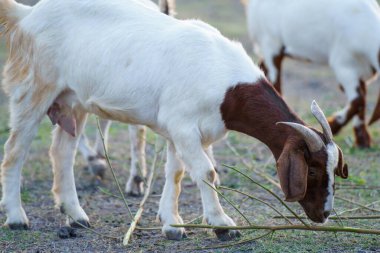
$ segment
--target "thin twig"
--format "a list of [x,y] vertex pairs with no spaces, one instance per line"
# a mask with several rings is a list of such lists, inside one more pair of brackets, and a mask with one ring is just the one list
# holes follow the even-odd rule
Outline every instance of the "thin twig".
[[[362,209],[362,207],[358,207],[360,208],[355,208],[343,211],[338,214],[341,215],[348,212],[352,212]],[[365,205],[365,207],[368,207],[374,205],[378,203],[380,203],[380,200],[376,201],[375,201],[371,203]]]
[[[233,147],[229,141],[226,141],[226,144],[229,149],[233,152],[246,167],[250,169],[259,176],[263,178],[273,185],[279,189],[281,189],[281,187],[279,183],[274,179],[269,176],[268,174],[261,171],[260,172],[258,167],[256,168],[247,162],[246,161],[242,155]],[[269,163],[270,160],[271,162],[271,159],[268,159],[268,162],[265,163],[263,167],[266,167]]]
[[222,186],[219,187],[219,188],[231,191],[233,191],[248,197],[250,199],[252,199],[260,202],[266,205],[272,209],[278,214],[291,224],[293,224],[290,220],[279,211],[273,206],[269,203],[253,196],[251,195],[238,190]]
[[[380,219],[380,216],[338,216],[332,216],[328,218],[331,220],[340,220],[338,219],[345,220],[367,220]],[[286,216],[289,219],[308,219],[307,217],[301,216],[303,217]],[[284,217],[280,216],[276,216],[272,218],[278,219],[282,219]]]
[[[250,177],[244,173],[233,167],[232,166],[224,165],[225,167],[229,168],[242,175],[248,179],[253,183],[257,185],[269,193],[273,196],[287,209],[296,217],[299,217],[277,194],[276,194],[272,191],[266,187],[254,180]],[[299,219],[300,222],[306,226],[310,226],[308,224],[301,219]]]
[[237,208],[235,204],[225,196],[218,190],[212,185],[206,181],[204,180],[203,179],[204,183],[205,183],[219,195],[231,205],[242,217],[246,220],[249,225],[251,225],[251,223],[247,217],[238,209],[240,208]]
[[380,210],[367,207],[366,205],[353,201],[342,197],[336,196],[335,197],[335,198],[349,203],[359,206],[363,209],[364,209],[374,212],[380,212]]
[[114,170],[110,161],[110,160],[106,146],[103,133],[100,126],[99,118],[97,118],[97,123],[98,129],[101,139],[103,147],[106,160],[108,165],[111,170],[111,172],[118,188],[120,194],[123,200],[124,204],[128,211],[131,219],[132,219],[133,222],[133,215],[131,211],[124,195],[124,193],[117,178]]
[[[158,152],[155,153],[150,171],[150,172],[146,185],[145,193],[143,198],[140,203],[139,208],[135,215],[127,232],[124,237],[123,241],[123,245],[126,246],[128,245],[131,237],[133,233],[137,226],[137,224],[141,218],[142,215],[144,210],[144,206],[146,202],[147,201],[151,191],[151,187],[153,182],[154,175],[157,163],[158,157]],[[156,146],[157,148],[157,143]]]
[[244,240],[235,243],[220,245],[205,247],[189,249],[186,249],[186,251],[199,250],[205,250],[216,249],[227,248],[236,246],[252,242],[258,240],[267,236],[273,233],[273,231],[271,231],[269,232],[257,237]]
[[200,224],[201,225],[189,224],[188,225],[182,224],[172,224],[171,227],[184,228],[199,228],[212,229],[235,230],[269,230],[273,231],[288,230],[303,230],[312,231],[319,232],[317,231],[334,232],[359,233],[360,234],[369,234],[380,235],[380,230],[366,229],[355,228],[349,227],[344,227],[322,226],[314,226],[292,225],[268,226],[255,225],[249,226],[216,226]]
[[87,230],[97,235],[102,237],[107,238],[119,240],[123,239],[122,238],[122,236],[117,237],[113,236],[105,235],[100,233],[95,230],[88,227],[80,223],[73,219],[74,218],[68,214],[65,214],[72,220],[73,220],[73,222],[86,230]]

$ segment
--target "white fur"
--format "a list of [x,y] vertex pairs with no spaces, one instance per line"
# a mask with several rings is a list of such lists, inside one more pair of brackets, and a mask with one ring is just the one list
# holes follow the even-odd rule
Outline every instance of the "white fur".
[[326,167],[329,180],[328,181],[328,196],[327,196],[324,208],[325,208],[325,212],[330,212],[333,210],[334,196],[334,183],[335,177],[334,172],[335,174],[335,169],[337,168],[339,160],[339,152],[337,146],[333,143],[329,143],[326,148],[326,149],[328,156],[327,165]]
[[[73,158],[84,122],[83,113],[93,113],[105,118],[130,123],[147,125],[171,141],[177,158],[182,161],[201,190],[205,218],[213,225],[231,225],[235,224],[224,212],[214,191],[204,184],[203,180],[209,180],[210,173],[214,170],[212,162],[205,151],[208,146],[225,135],[226,131],[220,112],[220,106],[228,89],[239,83],[253,83],[265,76],[253,63],[240,44],[226,39],[213,29],[206,28],[197,21],[181,21],[147,8],[135,1],[129,0],[42,0],[32,9],[31,13],[22,19],[18,25],[22,32],[29,35],[33,40],[36,55],[32,62],[30,78],[21,83],[8,83],[11,79],[5,79],[5,85],[10,86],[11,101],[19,89],[26,86],[30,88],[24,102],[11,104],[11,130],[17,129],[29,138],[16,138],[8,147],[2,168],[3,174],[3,198],[2,203],[6,208],[8,218],[7,223],[23,222],[25,218],[21,215],[9,218],[17,208],[22,210],[19,193],[19,183],[8,184],[9,180],[18,181],[25,156],[16,156],[16,163],[8,164],[6,158],[19,153],[25,154],[28,148],[40,121],[58,95],[75,116],[78,125],[76,138],[71,136],[61,130],[55,131],[55,140],[62,140],[66,148],[53,148],[51,153],[56,175],[54,183],[56,203],[67,207],[67,213],[78,220],[89,220],[78,203],[72,170]],[[45,84],[51,88],[31,111],[27,105],[39,86]],[[172,220],[164,221],[164,231]],[[33,73],[40,73],[37,80]],[[6,75],[11,69],[6,67]],[[67,193],[61,187],[66,187]],[[63,173],[67,176],[59,176]]]

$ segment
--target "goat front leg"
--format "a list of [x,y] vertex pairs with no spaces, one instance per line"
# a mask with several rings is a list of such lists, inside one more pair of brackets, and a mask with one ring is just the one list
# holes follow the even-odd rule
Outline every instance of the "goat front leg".
[[131,158],[130,169],[130,175],[125,188],[126,193],[131,196],[141,196],[144,192],[144,182],[147,174],[146,159],[145,149],[146,143],[146,127],[141,125],[129,125],[130,149]]
[[[53,141],[50,150],[50,155],[53,167],[54,181],[52,190],[55,200],[56,206],[60,208],[61,212],[68,215],[68,223],[74,227],[82,227],[77,223],[79,223],[89,228],[89,219],[79,203],[75,183],[73,168],[75,156],[79,140],[80,137],[73,137],[66,132],[60,127],[58,127],[54,130],[53,137]],[[73,110],[73,112],[77,125],[77,136],[81,133],[86,120],[86,113],[79,109]]]
[[170,240],[180,240],[186,237],[185,230],[184,228],[176,228],[169,226],[172,224],[183,224],[183,221],[179,214],[178,209],[178,200],[180,195],[181,189],[181,183],[184,173],[184,167],[183,163],[179,159],[176,154],[174,146],[172,143],[168,142],[167,153],[167,159],[165,167],[165,183],[162,195],[159,206],[159,209],[157,217],[163,224],[162,233]]
[[[196,182],[201,194],[203,209],[204,221],[211,225],[218,226],[236,226],[235,222],[227,215],[225,213],[221,205],[217,193],[209,186],[215,187],[216,173],[213,165],[196,136],[194,139],[184,135],[182,138],[178,139],[174,142],[177,153],[188,169],[193,180]],[[214,231],[219,239],[223,241],[232,239],[241,235],[237,230],[226,230],[216,229]]]

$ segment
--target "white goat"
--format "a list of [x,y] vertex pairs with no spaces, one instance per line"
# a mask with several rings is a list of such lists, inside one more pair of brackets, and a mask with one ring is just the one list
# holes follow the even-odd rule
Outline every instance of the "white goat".
[[[10,118],[11,134],[5,146],[4,159],[1,166],[3,194],[1,204],[7,215],[6,225],[12,228],[28,228],[28,220],[21,204],[20,193],[20,182],[21,170],[31,142],[43,117],[47,113],[52,121],[60,125],[54,131],[50,153],[54,174],[53,193],[57,207],[76,221],[88,226],[90,221],[78,201],[73,171],[74,158],[81,133],[88,113],[93,113],[105,118],[129,123],[146,125],[169,140],[166,168],[166,179],[158,212],[158,216],[163,224],[163,231],[169,239],[181,239],[185,230],[170,225],[183,222],[178,212],[178,199],[185,166],[200,189],[205,220],[212,225],[235,225],[234,221],[226,215],[219,202],[217,193],[204,182],[214,185],[216,174],[212,163],[206,151],[211,144],[225,135],[228,130],[235,130],[257,138],[267,145],[275,155],[281,185],[287,201],[299,201],[309,217],[316,222],[324,222],[332,211],[334,173],[346,178],[347,168],[343,162],[343,155],[332,139],[331,131],[322,112],[314,102],[312,111],[324,129],[323,133],[305,126],[304,122],[295,115],[267,81],[264,75],[248,56],[241,45],[225,38],[215,29],[199,21],[180,21],[151,9],[134,0],[43,0],[32,8],[21,5],[12,0],[0,0],[0,18],[7,28],[6,36],[10,47],[10,54],[4,70],[3,88],[10,97]],[[238,236],[238,231],[215,230],[218,237],[223,240]]]
[[[354,117],[354,127],[357,145],[361,147],[370,147],[370,136],[366,128],[365,111],[366,82],[371,80],[376,73],[380,71],[380,10],[378,4],[375,0],[320,0],[316,1],[302,0],[289,0],[285,1],[279,0],[246,0],[247,8],[248,29],[257,53],[263,57],[264,62],[263,67],[279,92],[281,92],[281,66],[282,60],[286,56],[329,65],[334,72],[337,79],[348,100],[346,107],[328,120],[334,134],[338,133],[342,127]],[[380,111],[372,116],[371,123],[380,117]]]

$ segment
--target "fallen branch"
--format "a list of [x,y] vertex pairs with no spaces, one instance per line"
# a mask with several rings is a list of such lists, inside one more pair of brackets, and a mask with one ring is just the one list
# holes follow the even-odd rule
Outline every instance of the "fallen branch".
[[339,232],[350,233],[367,234],[380,235],[380,230],[364,229],[348,227],[344,227],[322,226],[314,226],[292,225],[268,226],[253,225],[251,226],[216,226],[200,224],[201,225],[189,224],[188,225],[182,224],[173,224],[172,227],[181,228],[199,228],[210,229],[233,230],[268,230],[272,231],[289,230],[299,230],[314,231],[318,232],[322,231],[327,232]]
[[248,218],[247,218],[233,202],[226,197],[218,190],[212,185],[206,181],[204,180],[203,179],[204,183],[205,183],[219,195],[231,205],[242,217],[246,220],[249,225],[252,225]]
[[[281,187],[279,183],[274,179],[264,172],[259,170],[259,167],[256,167],[256,168],[247,162],[241,154],[233,147],[229,141],[226,141],[226,144],[229,149],[234,153],[244,165],[255,173],[259,176],[263,178],[270,183],[279,189],[281,189]],[[267,159],[269,160],[265,163],[263,167],[266,167],[272,159]]]
[[[158,156],[159,151],[156,149],[149,175],[146,185],[145,193],[144,196],[139,205],[139,208],[135,215],[127,232],[124,237],[123,241],[123,245],[126,246],[128,245],[131,237],[133,233],[136,228],[139,221],[140,220],[144,210],[144,206],[149,196],[151,191],[151,187],[153,183],[153,180],[157,162]],[[157,148],[157,143],[155,144],[156,148]]]
[[[367,220],[380,219],[380,216],[376,216],[375,215],[371,216],[336,216],[332,216],[328,218],[331,220],[340,220],[338,219],[345,220]],[[309,219],[306,217],[302,217],[286,216],[286,218],[291,219],[299,219],[297,218],[305,219]],[[281,219],[285,217],[279,216],[272,217],[276,219]]]
[[119,192],[122,198],[124,204],[129,213],[130,217],[132,220],[133,222],[133,215],[131,211],[124,195],[124,193],[117,178],[109,157],[105,142],[103,133],[100,126],[99,118],[97,118],[97,125],[98,129],[101,139],[103,147],[106,160],[107,164],[111,170],[114,180],[115,181]]
[[362,208],[360,209],[364,209],[374,212],[380,212],[380,210],[368,207],[366,205],[350,200],[342,197],[336,196],[335,197],[335,198],[349,203],[356,205],[360,207]]
[[293,224],[290,220],[279,211],[273,206],[269,203],[253,196],[251,195],[238,190],[222,186],[218,187],[221,189],[223,189],[236,192],[243,195],[249,197],[247,198],[252,199],[264,204],[271,208],[273,210],[287,221],[291,224]]
[[[348,212],[352,212],[362,209],[362,207],[357,207],[359,208],[355,208],[343,211],[338,214],[341,215]],[[378,203],[380,203],[380,200],[376,201],[375,201],[371,203],[370,203],[363,206],[368,207],[374,205]]]
[[235,243],[220,245],[205,247],[184,249],[187,251],[200,250],[220,249],[223,248],[227,248],[236,246],[252,242],[258,240],[267,236],[273,233],[273,231],[271,231],[269,232],[257,237],[244,240]]
[[[244,173],[233,167],[232,166],[224,165],[226,167],[233,170],[238,173],[242,175],[248,179],[253,183],[260,187],[269,193],[273,196],[289,211],[296,217],[299,217],[277,194],[276,194],[272,191],[266,187],[254,180],[250,177]],[[306,226],[310,226],[308,224],[301,219],[299,218],[298,220],[303,224]]]

